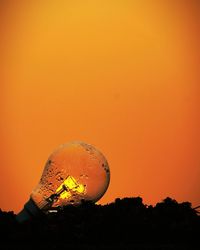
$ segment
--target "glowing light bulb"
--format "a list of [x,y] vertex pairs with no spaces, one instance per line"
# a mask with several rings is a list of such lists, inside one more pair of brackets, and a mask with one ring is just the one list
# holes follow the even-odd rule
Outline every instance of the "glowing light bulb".
[[61,146],[50,155],[45,166],[39,183],[31,194],[30,199],[25,205],[23,210],[17,215],[17,220],[21,222],[31,218],[42,212],[42,213],[46,213],[50,210],[65,206],[70,204],[77,205],[84,201],[89,201],[96,202],[103,196],[107,189],[110,181],[110,171],[108,163],[103,154],[93,146],[82,142],[71,142]]

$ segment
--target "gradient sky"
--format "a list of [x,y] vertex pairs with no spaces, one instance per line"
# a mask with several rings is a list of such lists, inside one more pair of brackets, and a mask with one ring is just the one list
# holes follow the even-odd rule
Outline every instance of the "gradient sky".
[[81,140],[94,145],[103,152],[109,163],[111,171],[111,182],[107,192],[100,202],[104,204],[113,201],[117,197],[141,196],[145,204],[154,204],[169,196],[179,201],[191,201],[193,206],[200,205],[200,98],[199,24],[200,8],[199,1],[191,0],[136,1],[124,0],[86,0],[68,1],[60,0],[52,1],[38,0],[32,1],[9,0],[0,2],[0,113],[1,117],[0,130],[1,163],[0,168],[0,209],[17,211],[21,209],[39,180],[45,163],[51,152],[61,144],[74,140]]

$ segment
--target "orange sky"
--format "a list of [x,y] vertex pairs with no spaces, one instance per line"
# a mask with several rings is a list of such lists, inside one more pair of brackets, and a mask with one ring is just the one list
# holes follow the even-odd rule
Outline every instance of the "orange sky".
[[200,205],[200,138],[199,127],[200,123],[199,96],[200,65],[199,58],[199,1],[192,0],[156,1],[105,0],[69,1],[59,0],[53,1],[37,0],[33,1],[9,0],[0,2],[0,78],[1,82],[0,101],[0,113],[1,117],[0,130],[1,141],[0,188],[0,208],[17,212],[21,209],[39,180],[46,161],[50,154],[58,145],[74,140],[81,140],[94,145],[104,153],[109,163],[111,171],[111,181],[108,191],[101,200],[102,204],[113,201],[117,197],[141,196],[146,204],[154,204],[169,196],[179,201],[191,201],[193,206]]

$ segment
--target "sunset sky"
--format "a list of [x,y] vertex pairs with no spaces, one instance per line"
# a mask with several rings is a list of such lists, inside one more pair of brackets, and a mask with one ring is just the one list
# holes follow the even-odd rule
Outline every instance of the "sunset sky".
[[199,28],[200,5],[198,0],[143,0],[139,1],[121,0],[78,0],[74,1],[62,0],[29,0],[8,0],[0,2],[0,98],[0,147],[1,151],[0,178],[0,209],[17,211],[21,209],[39,180],[48,156],[61,144],[75,140],[81,140],[94,145],[105,155],[110,166],[111,174],[110,186],[100,203],[105,204],[113,201],[118,197],[141,196],[145,204],[154,204],[169,196],[180,202],[189,201],[195,206],[200,205],[200,78]]

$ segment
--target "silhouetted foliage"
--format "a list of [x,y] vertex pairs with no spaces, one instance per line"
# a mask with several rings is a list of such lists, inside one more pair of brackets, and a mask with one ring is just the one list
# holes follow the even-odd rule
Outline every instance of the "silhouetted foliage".
[[200,231],[200,218],[195,210],[191,207],[191,203],[187,202],[179,203],[168,197],[154,206],[148,206],[143,204],[142,198],[138,197],[118,199],[112,203],[105,205],[96,205],[92,203],[84,202],[79,207],[67,206],[55,213],[50,213],[40,218],[35,218],[23,224],[17,223],[14,212],[4,212],[0,210],[0,228],[1,240],[0,249],[14,248],[33,249],[41,247],[47,249],[53,248],[54,249],[60,248],[65,249],[99,249],[105,247],[111,247],[125,249],[200,249],[199,239]]

